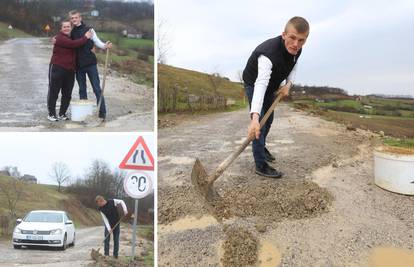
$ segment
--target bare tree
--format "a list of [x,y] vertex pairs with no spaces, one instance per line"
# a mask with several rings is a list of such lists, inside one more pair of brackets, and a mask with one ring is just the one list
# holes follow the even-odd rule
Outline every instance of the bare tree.
[[21,198],[23,191],[23,182],[16,178],[10,178],[3,180],[0,184],[0,190],[5,197],[9,211],[9,213],[11,220],[17,219],[16,218],[16,208],[17,204]]
[[218,90],[220,86],[222,83],[223,79],[219,72],[213,72],[210,76],[209,74],[210,81],[214,90],[214,94],[217,96],[218,94]]
[[158,25],[157,40],[157,47],[158,53],[157,58],[157,62],[161,64],[166,64],[168,55],[171,53],[171,49],[172,47],[170,29],[169,31],[168,25],[165,19],[159,19]]
[[115,185],[114,186],[115,192],[114,192],[116,197],[117,196],[118,198],[122,198],[126,196],[123,187],[123,183],[125,178],[127,174],[127,172],[121,169],[115,169],[113,176],[114,176],[114,181]]
[[3,167],[2,171],[4,171],[8,172],[10,176],[18,178],[22,176],[21,175],[16,166],[12,166],[11,165]]
[[52,166],[52,171],[51,169],[50,177],[54,179],[58,184],[58,192],[61,192],[61,185],[65,183],[69,182],[70,176],[70,172],[68,167],[65,163],[61,162],[55,162]]

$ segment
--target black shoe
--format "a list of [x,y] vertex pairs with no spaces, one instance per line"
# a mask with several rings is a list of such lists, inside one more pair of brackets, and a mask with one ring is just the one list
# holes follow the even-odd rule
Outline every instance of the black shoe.
[[265,152],[265,160],[269,162],[273,162],[275,161],[275,157],[271,154],[267,148],[266,147],[264,148]]
[[267,177],[274,178],[281,178],[283,174],[283,173],[278,171],[272,167],[265,163],[263,166],[264,167],[258,168],[256,165],[256,174]]
[[65,121],[68,120],[69,120],[69,119],[66,114],[62,114],[64,115],[59,115],[58,119],[61,120]]

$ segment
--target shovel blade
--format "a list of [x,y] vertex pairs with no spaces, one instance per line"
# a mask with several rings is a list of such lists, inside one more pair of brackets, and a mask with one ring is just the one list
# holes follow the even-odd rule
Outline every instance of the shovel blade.
[[191,174],[191,179],[192,183],[196,189],[206,200],[210,201],[214,199],[215,197],[219,196],[215,189],[214,189],[213,185],[210,181],[209,183],[209,178],[204,167],[199,159],[196,159],[196,160],[193,166]]

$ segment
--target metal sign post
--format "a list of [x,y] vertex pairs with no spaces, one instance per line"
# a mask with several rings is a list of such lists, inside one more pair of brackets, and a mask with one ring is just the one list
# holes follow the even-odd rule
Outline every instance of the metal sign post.
[[137,222],[138,212],[138,199],[135,199],[134,217],[133,224],[133,228],[132,245],[132,254],[133,260],[135,257],[135,253],[136,235]]
[[134,172],[126,176],[124,180],[124,189],[127,194],[131,197],[135,199],[134,217],[133,224],[132,248],[132,257],[135,258],[136,236],[137,227],[138,211],[138,199],[144,198],[152,192],[153,188],[152,177],[146,173],[142,172]]

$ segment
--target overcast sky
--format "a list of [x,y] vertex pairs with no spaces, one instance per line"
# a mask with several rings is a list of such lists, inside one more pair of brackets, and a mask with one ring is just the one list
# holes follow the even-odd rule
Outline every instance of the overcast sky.
[[139,135],[143,136],[145,141],[155,158],[154,149],[155,144],[152,133],[0,133],[0,169],[7,165],[17,166],[21,174],[28,174],[35,175],[40,183],[57,184],[49,176],[52,164],[58,161],[64,162],[69,168],[73,177],[83,175],[94,159],[101,159],[109,163],[111,170],[117,168],[137,139]]
[[231,0],[221,1],[217,0],[205,1],[183,0],[157,0],[158,18],[166,21],[166,26],[160,31],[167,31],[172,46],[170,55],[167,59],[167,64],[210,73],[217,71],[233,80],[237,80],[237,71],[242,70],[253,49],[265,40],[281,34],[287,20],[296,15],[305,17],[310,23],[311,31],[299,62],[296,82],[309,85],[326,85],[340,87],[351,93],[364,94],[374,93],[414,95],[414,54],[412,50],[414,39],[413,29],[414,23],[414,1],[406,0],[385,1],[381,0],[359,1],[330,1],[326,0],[306,1],[281,1],[269,0],[249,1]]

